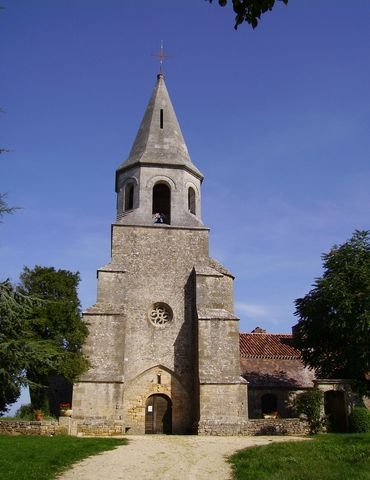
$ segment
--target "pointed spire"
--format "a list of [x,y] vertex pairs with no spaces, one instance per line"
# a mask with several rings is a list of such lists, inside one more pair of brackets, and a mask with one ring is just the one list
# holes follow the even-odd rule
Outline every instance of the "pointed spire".
[[166,87],[163,73],[157,74],[157,81],[143,118],[135,140],[128,158],[119,168],[119,170],[124,170],[131,167],[136,164],[154,164],[160,166],[181,166],[190,171],[199,178],[203,180],[203,176],[191,161],[176,115]]

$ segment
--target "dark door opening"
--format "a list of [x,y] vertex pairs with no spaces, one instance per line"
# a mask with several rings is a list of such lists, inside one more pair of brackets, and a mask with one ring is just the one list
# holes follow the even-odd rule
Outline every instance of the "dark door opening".
[[264,394],[261,398],[261,406],[262,414],[266,414],[268,415],[277,413],[277,397],[276,395],[267,393],[268,394]]
[[172,434],[172,403],[170,398],[162,394],[155,394],[148,397],[146,402],[145,425],[145,434]]
[[340,432],[342,433],[348,431],[347,419],[347,415],[345,405],[344,391],[340,391],[330,390],[325,392],[324,397],[324,401],[325,415],[327,415],[331,431],[336,432]]

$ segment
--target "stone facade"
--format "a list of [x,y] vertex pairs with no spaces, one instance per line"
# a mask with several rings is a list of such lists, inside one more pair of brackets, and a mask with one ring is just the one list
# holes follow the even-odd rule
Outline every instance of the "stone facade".
[[73,432],[101,431],[114,425],[124,433],[193,433],[221,423],[229,425],[230,431],[247,420],[247,384],[240,376],[238,319],[233,313],[233,276],[220,264],[209,257],[209,230],[203,226],[201,218],[201,183],[204,177],[191,161],[165,85],[163,75],[159,76],[129,157],[116,171],[117,219],[112,228],[111,262],[98,270],[97,303],[83,314],[90,328],[85,350],[91,365],[90,370],[75,383],[73,393]]

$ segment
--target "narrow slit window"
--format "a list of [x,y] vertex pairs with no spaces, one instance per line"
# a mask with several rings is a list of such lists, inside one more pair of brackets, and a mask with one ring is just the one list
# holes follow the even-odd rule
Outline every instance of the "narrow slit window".
[[161,374],[157,374],[157,384],[161,384]]
[[160,109],[160,128],[163,129],[163,109]]

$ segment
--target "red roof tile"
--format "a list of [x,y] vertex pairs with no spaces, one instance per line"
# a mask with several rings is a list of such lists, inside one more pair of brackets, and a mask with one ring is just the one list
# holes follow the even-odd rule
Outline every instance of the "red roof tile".
[[292,335],[286,334],[276,334],[254,333],[240,333],[239,337],[240,341],[240,356],[246,358],[259,358],[292,359],[300,359],[300,351],[293,347]]

